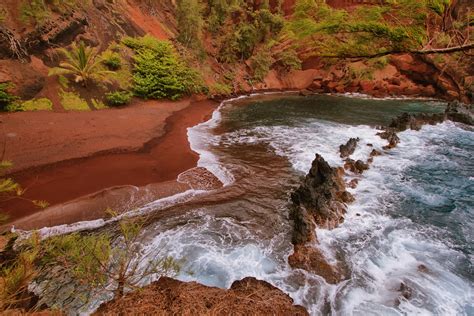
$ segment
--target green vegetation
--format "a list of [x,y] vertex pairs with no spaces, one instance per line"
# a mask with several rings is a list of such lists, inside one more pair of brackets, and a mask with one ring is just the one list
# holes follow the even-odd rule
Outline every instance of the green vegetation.
[[301,63],[302,63],[295,49],[293,48],[288,48],[290,49],[286,49],[281,52],[276,56],[278,63],[283,69],[284,71],[299,70],[301,69]]
[[[347,11],[334,9],[320,1],[310,0],[297,0],[294,16],[288,24],[285,32],[299,40],[296,42],[310,41],[314,48],[324,55],[343,56],[363,56],[388,51],[407,51],[421,46],[426,40],[425,19],[430,9],[428,4],[421,1],[398,0],[388,1],[386,5],[372,6],[361,6],[349,14]],[[432,4],[439,1],[427,1]]]
[[109,107],[107,106],[100,100],[95,99],[91,99],[92,106],[97,110],[107,109]]
[[261,9],[254,12],[248,11],[239,13],[248,15],[238,24],[234,27],[234,31],[229,31],[221,40],[219,58],[221,62],[230,63],[236,62],[238,59],[245,60],[252,56],[256,47],[260,43],[264,43],[277,36],[283,28],[284,24],[284,20],[280,15],[271,13],[268,9]]
[[257,52],[250,60],[251,67],[253,71],[253,78],[259,81],[263,81],[266,76],[268,73],[274,61],[271,52],[267,49],[262,49]]
[[64,57],[65,61],[61,62],[59,66],[50,69],[49,75],[71,75],[75,77],[75,82],[87,86],[88,82],[95,81],[106,80],[106,75],[113,73],[110,71],[104,70],[100,67],[101,65],[102,59],[98,57],[96,49],[90,47],[86,47],[84,43],[80,41],[79,45],[73,43],[70,50],[62,48],[58,50]]
[[207,93],[211,96],[220,95],[230,95],[232,92],[232,88],[230,85],[222,83],[215,83],[209,87],[209,92]]
[[1,6],[0,7],[0,23],[2,23],[6,20],[7,14],[7,12],[5,8]]
[[65,110],[80,111],[88,111],[91,109],[90,108],[87,102],[79,96],[79,94],[74,92],[70,92],[62,90],[60,93],[60,98],[61,104]]
[[204,22],[202,15],[203,7],[202,3],[198,0],[178,0],[176,3],[177,7],[176,12],[176,16],[178,25],[179,33],[178,39],[181,43],[190,48],[195,49],[202,49],[201,38],[202,40],[202,31]]
[[65,14],[70,13],[75,9],[89,5],[90,0],[81,1],[77,0],[21,0],[20,13],[20,17],[23,23],[29,23],[41,26],[45,24],[51,17],[53,13]]
[[136,95],[145,98],[153,98],[155,99],[168,98],[175,100],[187,93],[200,92],[203,88],[202,80],[197,72],[187,66],[169,41],[161,41],[149,36],[145,36],[141,38],[124,38],[123,43],[134,50],[135,54],[133,57],[134,63],[133,79],[134,85],[133,89]]
[[131,101],[133,94],[129,92],[125,91],[118,91],[114,92],[108,93],[106,95],[106,101],[108,105],[113,106],[120,106],[128,104]]
[[37,99],[34,99],[23,102],[17,102],[8,107],[9,112],[24,111],[35,111],[46,110],[50,111],[53,109],[53,105],[51,101],[47,98],[41,98]]
[[106,50],[101,56],[102,63],[106,66],[111,70],[116,70],[120,69],[122,62],[120,55],[120,54],[110,50]]
[[18,99],[19,98],[15,96],[8,91],[14,86],[9,82],[3,82],[5,83],[0,83],[0,111],[7,111],[15,104]]
[[[181,269],[177,261],[163,253],[157,252],[153,258],[141,258],[143,241],[142,236],[145,220],[141,218],[129,219],[119,221],[114,231],[82,233],[74,233],[66,235],[49,237],[43,240],[35,231],[27,240],[17,241],[16,250],[11,250],[13,257],[0,263],[0,311],[26,306],[30,307],[35,304],[34,298],[28,291],[29,284],[34,281],[39,283],[43,291],[47,292],[55,288],[55,279],[65,274],[71,279],[70,283],[80,286],[72,289],[83,291],[85,285],[90,291],[110,293],[119,298],[128,290],[137,289],[143,280],[151,276],[156,277],[164,275],[173,276]],[[78,295],[83,293],[72,293]]]
[[[49,206],[49,203],[45,201],[33,200],[24,199],[23,195],[26,191],[13,179],[5,176],[6,171],[14,165],[10,161],[4,160],[0,160],[0,201],[6,201],[15,199],[19,199],[26,200],[30,202],[34,205],[40,208],[45,208]],[[0,212],[0,225],[4,223],[8,220],[8,216],[5,214]],[[0,291],[0,312],[1,310],[1,293]]]

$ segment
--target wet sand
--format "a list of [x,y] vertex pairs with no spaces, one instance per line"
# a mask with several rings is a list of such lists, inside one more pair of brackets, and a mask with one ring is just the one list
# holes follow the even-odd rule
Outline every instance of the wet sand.
[[[48,226],[52,224],[71,223],[80,220],[89,220],[103,216],[103,209],[107,203],[114,205],[123,198],[117,198],[110,200],[110,196],[120,196],[119,191],[136,192],[130,200],[137,202],[137,197],[153,198],[167,196],[186,190],[190,187],[175,181],[179,174],[196,166],[198,155],[190,149],[187,137],[187,128],[207,120],[217,106],[217,102],[207,100],[199,101],[184,100],[180,102],[159,102],[140,104],[126,108],[84,113],[73,112],[63,113],[18,113],[13,119],[7,115],[1,116],[7,151],[5,158],[13,161],[16,169],[25,168],[11,175],[27,190],[24,197],[33,200],[45,200],[52,206],[45,210],[39,210],[28,202],[18,199],[2,203],[1,207],[10,217],[10,222],[23,223],[26,228],[41,227],[40,222]],[[70,203],[64,203],[79,198],[81,206],[74,213]],[[86,202],[92,198],[101,200],[94,207]],[[56,220],[52,222],[45,218],[55,215]],[[45,127],[45,119],[53,123]],[[22,119],[24,125],[18,125]]]

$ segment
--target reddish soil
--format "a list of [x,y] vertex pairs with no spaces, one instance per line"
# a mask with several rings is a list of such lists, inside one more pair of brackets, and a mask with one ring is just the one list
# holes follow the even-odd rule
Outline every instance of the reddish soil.
[[[7,114],[0,117],[6,142],[6,158],[14,162],[16,170],[21,170],[12,175],[27,190],[24,198],[35,200],[45,200],[54,205],[64,202],[111,187],[128,185],[143,186],[148,184],[175,180],[180,173],[196,166],[198,155],[190,150],[187,135],[187,128],[195,125],[207,119],[218,104],[213,101],[196,101],[185,100],[178,102],[147,102],[121,109],[87,112],[70,112],[64,113],[36,112]],[[18,199],[7,201],[1,205],[12,221],[39,211],[31,203]]]
[[171,38],[169,33],[168,35],[163,27],[160,22],[151,15],[144,14],[136,4],[130,4],[127,2],[125,2],[126,11],[129,15],[132,21],[138,25],[141,29],[159,39],[164,40]]
[[195,282],[186,283],[166,277],[162,277],[156,282],[138,291],[127,294],[123,297],[112,301],[101,306],[94,315],[227,315],[308,315],[307,311],[301,306],[295,305],[292,299],[282,291],[266,282],[250,277],[234,282],[229,290],[201,285]]

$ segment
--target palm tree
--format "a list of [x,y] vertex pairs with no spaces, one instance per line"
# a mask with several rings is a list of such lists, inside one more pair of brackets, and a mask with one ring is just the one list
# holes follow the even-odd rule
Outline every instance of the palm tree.
[[96,49],[87,46],[81,41],[79,44],[73,43],[70,50],[63,48],[59,49],[59,51],[66,59],[60,63],[58,67],[51,68],[48,75],[75,75],[75,83],[80,83],[85,87],[89,81],[95,81],[104,80],[106,75],[114,73],[115,72],[104,70],[101,66],[102,59],[99,57]]

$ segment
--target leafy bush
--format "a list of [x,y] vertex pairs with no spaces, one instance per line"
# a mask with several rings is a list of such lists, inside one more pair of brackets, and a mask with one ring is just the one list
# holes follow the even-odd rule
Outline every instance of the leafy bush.
[[10,107],[14,105],[14,104],[18,99],[19,98],[11,94],[8,90],[12,88],[13,86],[14,85],[9,82],[3,82],[5,83],[0,83],[0,111],[8,111]]
[[277,55],[278,63],[283,67],[285,71],[297,70],[301,69],[301,63],[302,63],[295,49],[291,48],[285,50],[278,54]]
[[209,87],[209,91],[208,92],[209,96],[222,95],[230,95],[232,92],[232,88],[231,86],[227,84],[221,83],[216,82]]
[[251,67],[253,71],[253,78],[259,81],[263,81],[266,76],[268,73],[274,61],[270,52],[266,49],[262,49],[257,52],[250,60]]
[[241,19],[242,20],[233,31],[223,37],[220,46],[219,58],[221,62],[231,63],[236,62],[238,59],[245,60],[249,58],[253,55],[255,47],[260,43],[270,41],[268,40],[275,37],[280,33],[284,26],[284,20],[280,15],[271,13],[268,9],[261,9],[254,12],[250,11],[245,11],[246,17]]
[[113,106],[119,106],[128,104],[131,101],[132,95],[133,97],[132,93],[125,91],[114,91],[116,92],[107,93],[106,96],[106,101],[108,105]]
[[116,70],[120,69],[122,62],[120,55],[118,53],[108,50],[102,54],[102,63],[107,66],[110,70]]
[[189,68],[183,61],[169,41],[160,41],[150,36],[146,36],[141,38],[124,38],[123,43],[135,51],[134,60],[134,71],[133,75],[134,87],[134,91],[136,95],[144,98],[156,98],[154,99],[168,98],[175,100],[179,98],[186,93],[194,93],[202,91],[203,85],[202,80],[197,72]]
[[47,110],[51,111],[53,108],[53,103],[47,98],[40,98],[38,99],[34,99],[23,102],[17,102],[12,104],[7,107],[8,111],[12,112],[23,111],[34,111]]
[[65,110],[82,111],[88,111],[91,109],[90,108],[87,102],[79,96],[79,94],[72,92],[62,91],[59,93],[61,101],[61,104]]
[[200,49],[201,47],[202,28],[204,23],[202,15],[203,6],[199,0],[178,0],[177,3],[176,15],[178,26],[179,33],[178,37],[178,41],[190,48],[196,49]]
[[40,25],[44,25],[48,21],[53,11],[60,14],[70,13],[75,9],[79,7],[83,7],[89,3],[89,1],[69,0],[23,0],[20,9],[20,17],[23,23],[29,23]]

